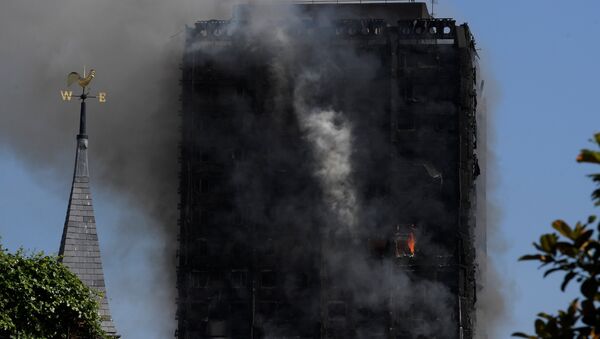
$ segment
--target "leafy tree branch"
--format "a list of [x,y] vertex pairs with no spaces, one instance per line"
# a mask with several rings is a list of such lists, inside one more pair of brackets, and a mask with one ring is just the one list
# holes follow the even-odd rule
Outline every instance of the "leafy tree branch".
[[[538,252],[523,256],[518,260],[525,261],[537,261],[541,264],[540,268],[545,268],[544,277],[554,273],[563,273],[563,279],[560,288],[563,292],[572,281],[579,285],[581,297],[573,300],[566,310],[559,310],[556,315],[544,313],[539,313],[534,324],[536,335],[531,335],[520,332],[512,334],[516,337],[536,339],[541,338],[587,338],[600,339],[600,223],[595,224],[597,220],[595,216],[589,216],[586,223],[578,222],[573,226],[562,220],[556,220],[551,224],[555,232],[542,235],[537,243],[532,244]],[[600,151],[583,149],[577,157],[578,162],[600,165]],[[592,198],[596,206],[600,206],[600,173],[590,175],[597,188],[592,192]],[[593,142],[600,147],[600,132],[594,136]]]

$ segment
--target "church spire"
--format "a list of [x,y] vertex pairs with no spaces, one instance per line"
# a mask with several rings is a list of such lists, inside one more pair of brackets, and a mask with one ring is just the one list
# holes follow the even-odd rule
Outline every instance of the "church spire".
[[[118,338],[109,308],[100,251],[90,189],[90,181],[88,163],[88,137],[86,133],[86,98],[93,98],[84,90],[89,81],[83,86],[83,91],[79,98],[81,102],[79,134],[77,136],[77,144],[74,173],[59,253],[60,261],[68,267],[73,273],[77,275],[84,284],[90,288],[100,292],[102,296],[99,300],[99,311],[102,329],[111,337]],[[88,77],[93,78],[95,73],[93,69]],[[67,98],[69,102],[72,94],[71,91]],[[61,92],[64,101],[66,95]],[[79,77],[85,80],[85,73],[83,78]]]

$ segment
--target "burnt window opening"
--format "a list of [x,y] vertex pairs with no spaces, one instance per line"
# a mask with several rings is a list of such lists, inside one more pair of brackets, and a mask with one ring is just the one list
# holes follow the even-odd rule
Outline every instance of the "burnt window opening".
[[[208,318],[209,314],[209,305],[206,303],[191,303],[189,311],[189,318],[194,319],[202,319],[204,320]],[[191,322],[189,329],[192,330],[201,330],[203,325],[201,321],[196,322]]]
[[328,318],[331,319],[341,318],[345,318],[347,314],[347,306],[345,302],[341,301],[330,301],[327,306]]
[[198,207],[193,207],[192,212],[192,218],[191,220],[194,225],[203,224],[203,219],[202,215],[204,210]]
[[260,274],[260,286],[263,288],[274,288],[276,285],[276,273],[272,270],[262,270]]
[[309,287],[310,283],[310,277],[308,274],[304,273],[300,273],[298,276],[297,281],[297,287],[300,289],[305,289]]
[[202,193],[207,193],[211,191],[211,185],[212,187],[210,180],[205,178],[200,178],[199,181],[199,192]]
[[209,149],[203,149],[200,153],[200,161],[203,163],[211,163],[215,162],[215,149],[211,148]]
[[247,315],[251,310],[250,304],[243,302],[235,302],[230,304],[230,310],[229,312],[230,316],[231,334],[233,334],[235,338],[244,338],[246,334],[250,331],[250,324],[247,318]]
[[437,132],[441,132],[448,128],[448,124],[446,122],[442,121],[437,121],[439,122],[434,123],[434,131]]
[[200,208],[198,214],[197,219],[201,225],[206,225],[209,221],[209,213],[208,209],[202,208]]
[[243,270],[232,270],[230,274],[230,282],[232,287],[235,288],[241,288],[246,286],[247,278],[247,271]]
[[238,243],[233,246],[231,250],[231,257],[235,260],[239,260],[243,261],[245,259],[250,255],[248,249],[243,246],[244,245]]
[[463,241],[462,237],[459,237],[458,242],[458,262],[460,265],[464,265],[465,263],[465,254],[464,239]]
[[[404,88],[404,100],[407,105],[409,105],[414,104],[419,102],[415,88],[415,85],[412,80],[409,80],[406,84]],[[415,66],[418,66],[418,62],[417,65]]]
[[190,287],[195,289],[199,289],[208,287],[209,281],[209,276],[208,272],[204,271],[192,271],[190,277]]
[[224,320],[209,320],[207,326],[207,333],[209,337],[216,337],[220,338],[222,337],[226,337],[228,331],[227,330],[227,322]]
[[364,319],[369,320],[374,317],[375,317],[375,311],[369,308],[362,307],[357,309],[357,313],[358,317]]
[[198,177],[194,179],[193,186],[193,190],[196,195],[201,195],[201,194],[206,192],[207,191],[206,189],[208,184],[205,179]]
[[199,238],[197,241],[197,252],[199,256],[204,257],[208,256],[208,246],[207,239],[205,238]]
[[404,72],[408,67],[407,55],[404,53],[400,53],[398,56],[398,68]]
[[239,79],[237,83],[236,81],[235,92],[237,96],[243,96],[247,94],[247,91],[246,84],[245,84],[240,80]]
[[416,117],[413,109],[407,109],[401,111],[397,113],[396,118],[396,129],[400,131],[411,131],[416,129]]
[[219,183],[222,182],[222,178],[217,176],[212,176],[210,177],[204,177],[199,179],[199,192],[203,194],[205,194],[214,193],[217,189],[219,187]]
[[275,253],[274,242],[272,238],[268,238],[264,245],[264,254],[267,256],[273,256]]
[[244,224],[244,218],[240,213],[236,213],[234,216],[234,221],[233,219],[234,225],[239,226],[243,226]]
[[466,269],[462,267],[460,268],[459,269],[459,286],[460,286],[462,290],[460,291],[461,295],[464,295],[468,290],[468,285]]
[[276,302],[266,301],[268,302],[259,302],[259,312],[264,315],[270,316],[274,315],[277,311],[277,306],[278,306]]
[[241,302],[234,302],[230,304],[230,313],[234,318],[237,317],[243,318],[246,314],[246,313],[250,308],[250,304],[243,302],[239,301]]
[[246,153],[240,148],[236,148],[232,150],[230,154],[231,155],[231,159],[234,161],[240,162],[245,160],[245,155]]
[[411,258],[415,256],[416,250],[417,241],[415,233],[415,225],[410,225],[406,226],[398,225],[396,228],[396,232],[394,242],[395,246],[395,254],[396,258]]
[[415,238],[413,234],[406,235],[400,236],[395,239],[395,254],[396,258],[407,257],[412,258],[415,254]]
[[198,178],[196,178],[196,179],[192,181],[192,185],[193,192],[195,195],[199,195],[200,194],[202,190],[201,185],[202,187],[202,179]]
[[348,328],[347,330],[348,325],[346,320],[344,319],[328,319],[327,324],[328,329],[327,331],[329,335],[326,337],[331,338],[347,338],[348,336],[347,331],[348,333]]
[[368,243],[369,249],[372,255],[377,258],[383,258],[388,252],[388,241],[384,239],[369,239]]

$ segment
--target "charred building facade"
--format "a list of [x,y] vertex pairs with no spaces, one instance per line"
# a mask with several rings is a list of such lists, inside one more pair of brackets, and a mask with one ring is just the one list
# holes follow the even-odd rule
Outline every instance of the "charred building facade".
[[298,4],[290,6],[237,6],[231,20],[201,21],[188,29],[182,80],[182,126],[177,336],[183,338],[472,338],[476,296],[474,234],[475,179],[479,171],[476,154],[476,75],[474,41],[467,26],[430,16],[424,3],[397,3],[389,4]]

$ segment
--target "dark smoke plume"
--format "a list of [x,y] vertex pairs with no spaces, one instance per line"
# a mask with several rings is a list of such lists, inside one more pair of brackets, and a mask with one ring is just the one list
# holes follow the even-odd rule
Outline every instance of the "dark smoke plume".
[[[102,215],[97,218],[102,247],[109,250],[103,253],[107,278],[112,311],[118,329],[125,338],[167,338],[173,336],[175,325],[175,254],[177,227],[177,167],[179,72],[184,26],[199,19],[229,16],[232,1],[203,1],[181,0],[162,2],[146,0],[125,1],[61,0],[53,1],[31,0],[7,0],[0,4],[0,133],[0,145],[11,152],[35,174],[37,182],[49,189],[68,186],[70,182],[56,182],[57,173],[72,173],[79,110],[77,102],[66,103],[61,101],[59,90],[66,88],[66,75],[72,71],[82,72],[84,66],[96,69],[97,75],[91,86],[92,92],[103,90],[108,92],[108,102],[103,105],[91,101],[88,105],[88,133],[90,137],[90,163],[94,196],[110,196],[110,201],[96,201],[96,209],[108,210],[107,203],[119,212],[119,225],[103,225]],[[53,225],[57,233],[56,251],[63,221],[58,219]]]
[[[231,48],[199,39],[188,50],[210,60],[211,67],[233,77],[249,72],[236,56],[243,56],[244,65],[266,65],[267,82],[262,74],[253,76],[252,81],[264,81],[259,98],[265,98],[264,111],[252,113],[251,103],[233,94],[215,95],[211,109],[219,114],[239,114],[239,119],[202,119],[198,113],[198,124],[207,124],[194,140],[217,158],[216,163],[225,162],[226,150],[243,144],[245,161],[234,167],[230,185],[236,192],[237,209],[251,225],[275,225],[285,230],[285,236],[273,241],[280,267],[310,267],[317,272],[323,272],[336,282],[335,288],[348,292],[352,301],[349,312],[367,309],[376,314],[392,311],[410,315],[419,320],[410,330],[414,336],[439,337],[458,332],[453,318],[453,297],[447,287],[439,282],[411,275],[395,268],[390,261],[377,259],[367,244],[379,237],[387,240],[399,220],[411,220],[420,226],[417,236],[424,251],[423,258],[448,257],[452,253],[436,237],[449,231],[447,227],[454,224],[451,207],[423,193],[425,186],[434,190],[440,185],[440,174],[430,163],[427,175],[424,166],[420,167],[418,182],[399,177],[394,171],[410,164],[407,159],[390,157],[395,153],[387,138],[385,115],[386,94],[367,90],[384,88],[377,76],[383,72],[381,61],[372,55],[331,43],[332,37],[293,33],[306,30],[301,19],[302,15],[289,6],[271,5],[258,5],[249,12],[249,24],[243,26],[244,42]],[[265,319],[258,319],[268,338],[296,334],[303,321],[297,320],[294,328],[283,328]],[[319,309],[318,295],[307,295],[301,308],[304,314]],[[232,229],[226,239],[244,239],[243,233]],[[275,180],[282,175],[267,175],[280,170],[288,176],[284,183]],[[291,286],[287,292],[291,301],[299,299]],[[295,272],[283,273],[285,281],[293,281]],[[199,98],[190,100],[190,106],[210,99]],[[318,19],[331,23],[331,19],[326,12]],[[422,129],[424,139],[434,131]],[[323,260],[306,264],[305,258]],[[217,215],[217,220],[226,220],[227,215]],[[370,324],[374,328],[383,328],[381,324]],[[451,112],[455,109],[450,105],[444,108]],[[359,331],[359,338],[368,335]],[[370,186],[378,189],[368,193]]]
[[[499,102],[502,96],[501,86],[497,81],[494,72],[490,67],[493,56],[489,54],[489,49],[485,41],[477,39],[477,27],[470,27],[475,33],[478,45],[479,61],[477,90],[479,103],[477,112],[478,138],[479,146],[477,152],[482,172],[476,183],[478,197],[476,215],[478,225],[486,225],[476,229],[476,244],[478,268],[478,282],[479,288],[477,306],[476,338],[496,338],[495,331],[505,324],[510,316],[512,287],[514,283],[513,278],[502,274],[492,258],[502,257],[509,246],[500,229],[502,224],[503,212],[502,204],[496,198],[496,192],[502,181],[502,177],[499,171],[495,121]],[[441,1],[436,7],[436,15],[440,17],[464,18],[456,3]]]
[[[0,145],[7,147],[29,168],[49,176],[38,179],[51,189],[69,184],[54,182],[55,174],[72,171],[78,107],[76,103],[62,103],[58,89],[65,88],[66,73],[80,70],[84,65],[98,72],[91,91],[107,90],[109,100],[104,106],[92,102],[88,109],[92,188],[114,198],[122,217],[110,237],[103,235],[102,219],[98,218],[100,238],[114,240],[111,244],[103,244],[111,253],[103,253],[108,262],[115,263],[108,291],[117,328],[125,338],[172,338],[175,325],[175,254],[177,227],[177,158],[180,62],[184,26],[200,19],[228,18],[234,1],[203,1],[181,0],[158,2],[147,0],[126,1],[60,0],[8,0],[0,4],[0,94]],[[351,53],[335,55],[329,50],[320,51],[318,59],[304,69],[294,68],[294,55],[301,56],[309,51],[294,51],[292,38],[282,31],[271,32],[267,23],[274,15],[289,19],[290,26],[298,22],[296,14],[287,7],[277,7],[256,20],[251,34],[264,34],[264,46],[288,49],[286,57],[271,65],[272,77],[283,84],[273,94],[273,105],[292,99],[302,136],[313,159],[305,168],[320,183],[323,207],[282,203],[292,214],[296,223],[326,220],[331,229],[322,230],[324,234],[351,234],[353,238],[363,236],[354,226],[367,223],[375,228],[395,222],[383,218],[396,208],[379,199],[365,199],[357,193],[365,183],[358,178],[376,169],[357,165],[384,157],[386,144],[375,124],[342,105],[343,97],[324,106],[316,96],[324,81],[344,81],[335,63],[357,66],[357,77],[370,82],[376,63],[367,57]],[[373,290],[373,283],[380,284],[380,290],[396,291],[395,298],[406,301],[400,308],[412,307],[418,294],[422,312],[440,321],[413,330],[420,334],[442,333],[449,328],[448,291],[437,283],[424,281],[414,284],[404,274],[391,274],[388,266],[373,264],[363,252],[349,253],[332,249],[326,254],[331,270],[347,279],[362,305],[379,305],[390,296]],[[246,206],[261,200],[261,179],[251,180],[253,168],[237,174],[236,180],[255,186],[238,199]],[[284,149],[273,147],[271,156],[282,164],[296,164]],[[119,313],[119,309],[134,309],[139,315]],[[378,104],[375,96],[361,105]],[[288,222],[283,213],[272,217]],[[428,239],[432,235],[418,233],[419,239]],[[368,150],[357,146],[362,144],[370,145]],[[145,267],[151,273],[146,273],[138,267]],[[61,221],[55,227],[60,233]],[[443,205],[437,208],[444,215]],[[305,192],[309,198],[315,192]]]

